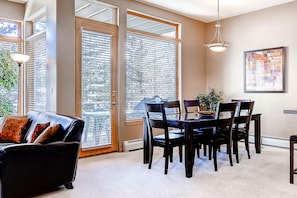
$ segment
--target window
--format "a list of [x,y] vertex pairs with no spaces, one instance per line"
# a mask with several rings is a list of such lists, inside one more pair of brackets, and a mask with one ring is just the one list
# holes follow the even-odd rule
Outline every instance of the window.
[[126,119],[130,120],[142,118],[144,115],[144,103],[149,101],[158,100],[174,100],[178,98],[178,45],[179,43],[177,37],[178,25],[170,22],[164,21],[129,11],[127,17],[127,23],[128,29],[126,41]]
[[20,38],[20,23],[18,22],[12,21],[1,19],[0,20],[0,35],[6,37]]
[[44,16],[45,17],[41,17],[40,19],[33,23],[34,27],[34,32],[35,34],[39,32],[41,32],[45,30],[46,30],[46,24],[47,26],[46,21],[46,17]]
[[47,93],[46,92],[47,88],[46,79],[46,31],[42,31],[28,38],[26,42],[27,53],[32,58],[27,62],[26,66],[27,80],[26,78],[27,88],[26,93],[27,93],[26,97],[27,105],[27,111],[34,110],[42,111],[46,111],[46,97]]
[[46,56],[46,17],[40,17],[39,19],[33,22],[34,32],[32,36],[27,38],[26,43],[26,49],[27,53],[32,58],[27,62],[26,67],[26,84],[27,82],[26,91],[26,110],[29,111],[31,110],[46,111],[47,97],[47,89]]
[[116,8],[112,6],[96,1],[88,0],[87,0],[75,0],[75,16],[83,18],[101,22],[111,24],[117,24],[116,15]]
[[[16,115],[22,113],[22,109],[21,105],[22,98],[21,89],[18,88],[22,86],[22,70],[11,60],[10,55],[12,53],[21,53],[22,45],[22,41],[20,37],[21,29],[21,25],[19,22],[11,21],[3,19],[0,19],[0,79],[1,77],[0,86],[0,118],[1,118],[7,115]],[[9,83],[9,86],[6,84]]]

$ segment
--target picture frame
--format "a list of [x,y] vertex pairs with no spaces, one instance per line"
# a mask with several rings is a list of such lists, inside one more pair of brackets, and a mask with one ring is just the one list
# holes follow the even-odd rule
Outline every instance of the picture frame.
[[267,93],[271,92],[272,93],[281,93],[285,91],[285,47],[278,47],[274,48],[262,49],[257,50],[247,51],[244,52],[244,93],[255,93],[260,92]]

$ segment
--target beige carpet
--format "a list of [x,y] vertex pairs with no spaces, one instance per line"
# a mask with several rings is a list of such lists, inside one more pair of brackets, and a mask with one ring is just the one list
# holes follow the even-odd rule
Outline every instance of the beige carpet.
[[235,165],[230,167],[227,155],[223,152],[218,154],[218,173],[213,170],[213,161],[209,161],[206,157],[195,158],[195,164],[192,178],[185,178],[185,172],[184,165],[179,163],[177,149],[175,150],[174,162],[169,164],[169,168],[168,175],[164,175],[164,159],[162,159],[162,150],[155,147],[154,159],[151,171],[142,162],[142,150],[135,151],[127,153],[114,153],[80,159],[76,178],[73,190],[68,190],[63,187],[58,188],[51,192],[37,197],[66,198],[74,197],[81,198],[124,198],[128,197],[145,198],[171,198],[175,197],[184,198],[234,198],[249,198],[253,197],[262,198],[284,198],[297,197],[297,175],[295,176],[296,184],[289,184],[289,150],[287,149],[264,146],[261,154],[255,154],[254,145],[251,145],[251,160],[247,159],[246,153],[242,147],[241,149],[239,165],[235,161],[235,155],[233,159]]

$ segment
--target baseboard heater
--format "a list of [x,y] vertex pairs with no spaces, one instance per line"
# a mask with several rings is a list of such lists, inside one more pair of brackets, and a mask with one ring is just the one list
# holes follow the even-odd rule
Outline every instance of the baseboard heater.
[[[269,137],[262,136],[260,140],[261,141],[261,145],[273,146],[278,147],[285,148],[289,148],[289,140],[285,138],[281,138]],[[251,135],[249,137],[249,142],[251,143],[255,143],[254,141],[254,137],[255,136]]]
[[[277,138],[265,137],[261,137],[261,144],[263,145],[280,147],[285,148],[289,148],[289,143],[288,139]],[[136,150],[143,149],[143,139],[134,139],[132,140],[124,141],[123,144],[123,150],[124,152],[128,152]],[[250,141],[250,143],[254,143],[254,136],[251,135],[249,139]]]
[[124,152],[128,152],[141,149],[143,148],[143,139],[134,139],[132,140],[124,141],[123,144],[123,150]]

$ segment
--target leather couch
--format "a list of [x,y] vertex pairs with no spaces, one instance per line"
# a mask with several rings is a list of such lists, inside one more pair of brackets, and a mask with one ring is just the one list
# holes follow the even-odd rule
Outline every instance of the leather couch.
[[31,130],[35,123],[45,122],[58,123],[60,124],[58,131],[51,140],[50,142],[44,143],[27,143],[25,139],[22,143],[14,143],[4,142],[0,143],[0,168],[1,190],[1,197],[6,198],[21,197],[25,197],[46,192],[55,188],[63,184],[68,189],[72,189],[73,187],[72,183],[75,179],[79,154],[80,144],[81,137],[84,125],[84,121],[79,118],[54,114],[56,113],[30,111],[26,116],[30,119],[31,123],[27,130],[27,134]]

